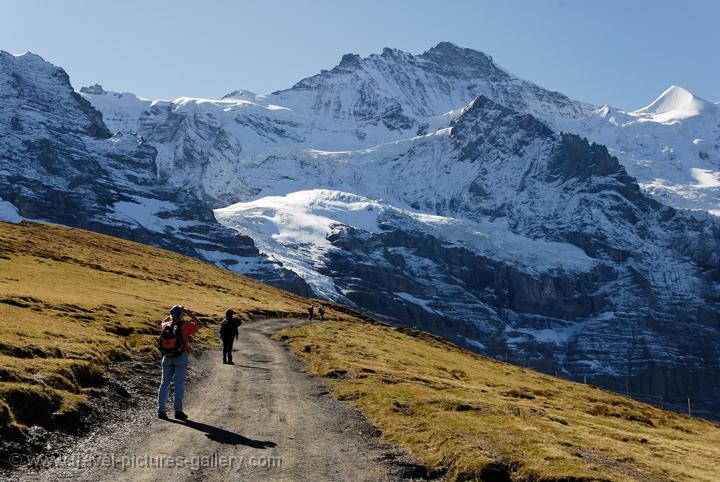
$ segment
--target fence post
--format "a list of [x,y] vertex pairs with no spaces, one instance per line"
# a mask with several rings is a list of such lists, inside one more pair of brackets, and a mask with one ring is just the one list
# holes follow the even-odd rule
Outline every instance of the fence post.
[[692,416],[691,413],[691,399],[689,398],[687,399],[688,409],[688,416]]
[[585,374],[583,377],[583,383],[586,384],[587,384],[587,377]]

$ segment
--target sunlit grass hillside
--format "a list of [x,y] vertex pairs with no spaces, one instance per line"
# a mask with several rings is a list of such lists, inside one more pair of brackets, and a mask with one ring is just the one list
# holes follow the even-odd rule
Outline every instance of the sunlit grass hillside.
[[304,316],[307,300],[190,258],[144,245],[71,228],[35,223],[12,224],[0,223],[0,428],[8,436],[29,425],[40,425],[52,428],[56,419],[81,411],[89,394],[99,385],[109,364],[116,360],[126,360],[138,356],[157,356],[156,346],[159,322],[172,304],[183,304],[195,311],[206,325],[195,338],[196,344],[215,343],[218,323],[227,308],[234,308],[242,317],[259,316]]
[[586,385],[570,382],[473,354],[430,335],[418,332],[403,332],[380,324],[340,322],[318,324],[286,329],[275,335],[308,361],[308,372],[330,378],[338,398],[351,401],[379,427],[386,439],[406,447],[420,463],[451,480],[477,480],[568,481],[585,480],[692,481],[720,481],[720,428],[716,424],[665,411]]
[[[308,372],[329,378],[337,397],[355,404],[374,422],[388,441],[400,444],[433,473],[451,480],[630,480],[717,481],[720,470],[720,428],[712,423],[660,410],[586,385],[573,383],[475,355],[430,335],[393,329],[385,325],[365,321],[338,307],[330,312],[334,321],[286,329],[275,335],[308,361]],[[205,326],[195,339],[195,347],[215,343],[218,321],[229,306],[245,317],[304,317],[308,300],[174,253],[81,230],[34,223],[15,225],[0,223],[0,436],[19,437],[28,425],[54,428],[57,421],[82,415],[89,396],[97,396],[111,362],[156,356],[157,325],[172,304],[182,303],[198,313]]]

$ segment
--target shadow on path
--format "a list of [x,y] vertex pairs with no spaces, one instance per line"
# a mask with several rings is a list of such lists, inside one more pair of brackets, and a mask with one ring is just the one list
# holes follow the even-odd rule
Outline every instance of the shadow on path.
[[260,370],[270,371],[271,369],[269,368],[261,367],[246,365],[240,365],[236,364],[235,366],[239,367],[255,369]]
[[203,423],[190,420],[183,422],[176,420],[167,420],[173,423],[187,426],[194,429],[205,433],[208,439],[224,444],[231,445],[243,445],[254,448],[261,449],[276,447],[277,443],[270,441],[263,441],[251,439],[230,431]]

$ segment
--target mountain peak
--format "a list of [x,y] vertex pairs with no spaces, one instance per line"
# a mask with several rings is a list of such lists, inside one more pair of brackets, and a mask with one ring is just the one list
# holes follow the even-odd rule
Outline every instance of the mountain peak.
[[359,67],[361,63],[362,59],[360,55],[351,53],[343,55],[339,64],[338,67],[344,68]]
[[41,56],[28,51],[24,53],[16,55],[6,51],[0,50],[0,63],[8,65],[12,64],[17,68],[21,68],[25,70],[30,69],[40,72],[47,73],[62,70],[44,59]]
[[673,84],[669,87],[649,105],[636,112],[643,112],[659,114],[673,110],[686,108],[696,102],[697,98],[691,92],[684,88]]
[[[108,138],[112,135],[103,122],[101,114],[85,99],[73,89],[68,75],[64,70],[45,60],[41,56],[29,52],[19,55],[14,55],[0,50],[0,84],[2,91],[0,98],[0,112],[9,113],[14,120],[15,131],[31,137],[60,138],[69,133],[85,135],[101,139]],[[37,122],[37,112],[43,113],[43,122]]]
[[257,99],[259,95],[252,91],[245,89],[239,89],[231,92],[223,96],[220,100],[249,100],[253,101]]
[[659,122],[667,122],[695,116],[712,106],[710,102],[703,100],[684,88],[676,85],[672,85],[659,96],[650,104],[638,110],[631,112],[631,115],[648,117]]
[[301,80],[289,89],[273,92],[274,103],[301,112],[311,109],[315,117],[322,112],[334,118],[353,119],[368,123],[385,122],[387,128],[395,132],[415,128],[420,119],[438,116],[467,105],[475,97],[485,95],[499,103],[549,121],[562,118],[577,118],[590,113],[595,107],[574,101],[558,93],[550,91],[516,77],[496,64],[490,56],[472,49],[458,46],[450,42],[442,42],[418,55],[387,47],[378,53],[364,57],[351,53],[345,54],[339,64],[331,69]]
[[388,47],[384,47],[382,52],[381,55],[383,57],[392,57],[403,52],[397,49],[392,48]]
[[12,54],[6,51],[0,50],[0,54],[7,56],[11,56],[19,60],[26,60],[46,62],[40,55],[28,51],[22,54]]
[[443,41],[422,54],[421,57],[441,63],[464,63],[468,62],[477,63],[481,63],[487,67],[494,66],[492,57],[480,51],[468,48],[461,47],[450,42]]
[[89,86],[82,86],[79,92],[84,94],[97,95],[104,95],[107,93],[100,84],[96,83],[96,84]]
[[447,41],[441,41],[435,46],[429,49],[428,52],[434,51],[443,52],[460,52],[464,50],[471,50],[469,49],[465,49],[451,42]]

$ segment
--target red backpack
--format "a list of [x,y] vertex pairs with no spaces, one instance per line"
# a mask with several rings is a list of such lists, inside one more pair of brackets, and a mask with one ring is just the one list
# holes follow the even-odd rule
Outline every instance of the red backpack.
[[159,338],[159,348],[162,355],[167,356],[174,357],[182,354],[184,348],[184,344],[179,324],[169,323],[163,328]]

